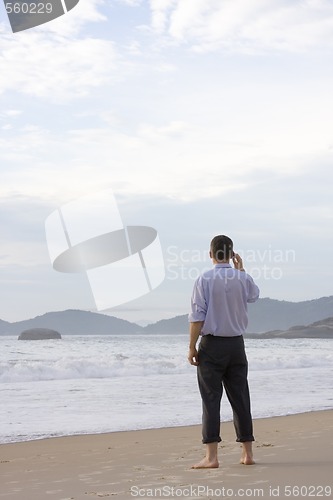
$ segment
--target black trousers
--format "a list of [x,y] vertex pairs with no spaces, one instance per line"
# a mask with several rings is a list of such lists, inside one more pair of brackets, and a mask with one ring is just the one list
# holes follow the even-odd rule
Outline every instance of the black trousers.
[[224,388],[233,411],[233,420],[238,442],[254,441],[250,403],[250,398],[247,378],[248,368],[243,336],[231,337],[220,337],[208,335],[202,337],[198,350],[198,362],[197,373],[199,389],[201,394],[203,411],[202,420],[202,443],[221,442],[220,431],[220,410],[222,394]]

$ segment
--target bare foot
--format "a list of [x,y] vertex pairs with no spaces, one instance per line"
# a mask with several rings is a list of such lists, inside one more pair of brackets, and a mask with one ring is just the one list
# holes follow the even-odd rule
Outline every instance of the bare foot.
[[214,468],[218,468],[219,467],[219,463],[217,459],[213,460],[208,460],[208,458],[206,456],[205,458],[200,461],[200,462],[196,464],[191,467],[193,469]]
[[244,455],[246,456],[242,456],[240,460],[240,463],[246,465],[254,465],[255,463],[255,462],[252,456],[248,456]]

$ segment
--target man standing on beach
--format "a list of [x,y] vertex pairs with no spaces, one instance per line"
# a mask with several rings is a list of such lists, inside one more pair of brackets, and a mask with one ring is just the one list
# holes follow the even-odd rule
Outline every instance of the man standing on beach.
[[[202,400],[203,413],[202,418],[202,441],[206,446],[206,457],[191,468],[219,468],[218,455],[218,444],[221,440],[220,433],[220,408],[222,393],[224,388],[233,411],[233,418],[237,441],[242,443],[243,449],[241,463],[248,465],[254,464],[252,449],[253,431],[247,375],[248,368],[243,336],[248,323],[247,303],[254,302],[259,298],[259,289],[251,277],[245,272],[241,257],[233,252],[233,242],[228,236],[218,235],[211,240],[210,255],[215,267],[196,278],[191,301],[191,311],[189,315],[190,329],[190,341],[188,359],[191,364],[197,367],[198,384]],[[195,348],[200,334],[201,338],[198,350]],[[229,263],[232,258],[234,269]]]

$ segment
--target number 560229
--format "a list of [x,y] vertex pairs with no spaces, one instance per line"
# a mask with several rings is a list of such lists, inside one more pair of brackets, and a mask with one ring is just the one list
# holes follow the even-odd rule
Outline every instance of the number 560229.
[[17,2],[6,2],[6,10],[9,14],[13,13],[18,14],[48,14],[52,13],[52,3],[39,3]]

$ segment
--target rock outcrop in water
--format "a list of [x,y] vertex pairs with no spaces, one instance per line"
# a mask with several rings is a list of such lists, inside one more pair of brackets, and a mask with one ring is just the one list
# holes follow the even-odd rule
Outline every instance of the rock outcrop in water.
[[32,328],[34,329],[29,329],[24,331],[19,335],[18,340],[34,340],[55,339],[61,339],[61,334],[58,332],[54,330],[45,328]]

